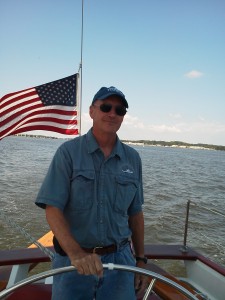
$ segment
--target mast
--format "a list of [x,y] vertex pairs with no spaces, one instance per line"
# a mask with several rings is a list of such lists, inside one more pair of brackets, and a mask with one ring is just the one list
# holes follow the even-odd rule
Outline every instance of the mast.
[[83,25],[84,9],[84,0],[82,0],[81,18],[81,40],[80,57],[80,63],[78,73],[80,73],[80,101],[79,106],[80,110],[79,115],[79,128],[80,130],[79,135],[81,135],[81,120],[82,104],[82,72],[83,56]]

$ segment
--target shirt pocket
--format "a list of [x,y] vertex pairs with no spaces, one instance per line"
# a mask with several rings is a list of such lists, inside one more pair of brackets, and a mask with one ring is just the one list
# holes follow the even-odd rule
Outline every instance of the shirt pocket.
[[94,189],[95,175],[93,171],[89,171],[73,170],[73,175],[71,181],[71,196],[69,206],[69,208],[73,210],[74,211],[79,212],[89,210],[92,206],[94,199]]
[[129,207],[133,200],[137,192],[138,186],[138,182],[134,179],[121,176],[117,176],[116,179],[116,191],[114,205],[114,210],[124,216],[127,216],[127,212]]

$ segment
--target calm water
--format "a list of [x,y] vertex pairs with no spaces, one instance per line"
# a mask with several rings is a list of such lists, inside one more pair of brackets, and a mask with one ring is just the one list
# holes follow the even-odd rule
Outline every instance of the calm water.
[[[214,260],[225,266],[224,256],[225,252],[225,218],[202,208],[206,207],[220,212],[225,215],[225,151],[215,151],[171,148],[134,146],[139,151],[143,164],[143,175],[145,199],[144,211],[145,217],[146,232],[145,237],[146,242],[155,244],[166,243],[170,244],[183,242],[183,235],[187,201],[190,200],[198,206],[191,205],[190,214],[190,223],[188,235],[188,243],[208,255]],[[0,142],[0,203],[1,211],[26,230],[30,234],[37,239],[49,229],[45,220],[44,211],[34,205],[35,198],[53,155],[58,147],[65,140],[17,137],[7,137]],[[11,249],[28,246],[31,242],[13,229],[0,218],[0,249]]]

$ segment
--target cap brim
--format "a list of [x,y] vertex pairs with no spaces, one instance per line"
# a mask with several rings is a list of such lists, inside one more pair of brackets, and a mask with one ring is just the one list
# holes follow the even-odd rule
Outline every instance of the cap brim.
[[103,100],[109,97],[114,95],[119,97],[122,101],[125,107],[128,108],[128,103],[126,99],[120,95],[116,93],[108,93],[103,96],[101,97],[98,97],[98,100]]

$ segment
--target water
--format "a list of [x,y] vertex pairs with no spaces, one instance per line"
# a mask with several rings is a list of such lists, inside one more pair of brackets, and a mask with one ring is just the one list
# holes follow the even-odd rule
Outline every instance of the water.
[[[219,151],[156,147],[148,147],[134,146],[140,154],[143,164],[143,177],[145,201],[144,209],[145,221],[145,242],[155,244],[166,243],[170,244],[177,243],[182,244],[187,201],[190,200],[198,206],[191,205],[190,212],[190,220],[188,236],[188,244],[198,249],[215,261],[225,266],[224,256],[225,252],[225,218],[202,208],[203,207],[215,210],[225,215],[225,152]],[[45,220],[44,211],[36,207],[34,203],[37,193],[46,173],[50,162],[56,150],[65,140],[22,137],[7,137],[0,142],[0,199],[1,211],[22,227],[36,239],[42,236],[49,228]],[[10,227],[4,220],[0,218],[0,249],[13,249],[27,246],[31,243],[27,239]]]

